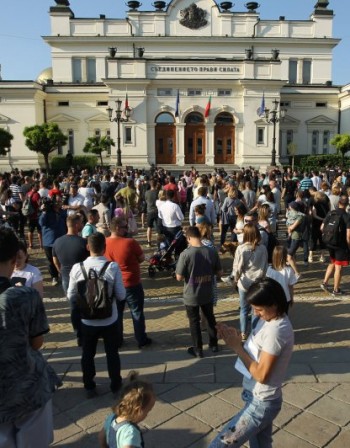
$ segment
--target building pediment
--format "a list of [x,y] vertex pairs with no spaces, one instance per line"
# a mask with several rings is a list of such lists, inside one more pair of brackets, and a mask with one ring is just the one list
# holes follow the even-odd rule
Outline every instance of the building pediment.
[[11,122],[11,119],[8,117],[2,114],[0,114],[0,123],[2,124]]
[[329,117],[322,115],[320,115],[318,116],[306,121],[307,126],[312,125],[336,125],[337,123],[336,121],[329,118]]
[[88,123],[92,123],[101,122],[106,123],[107,120],[108,122],[108,118],[107,114],[105,114],[99,113],[85,120]]
[[79,123],[79,120],[73,117],[66,114],[58,114],[47,120],[48,122],[61,123],[66,123],[64,124],[71,123]]
[[288,115],[286,115],[282,123],[284,124],[282,125],[291,125],[298,126],[300,124],[300,120],[297,119]]

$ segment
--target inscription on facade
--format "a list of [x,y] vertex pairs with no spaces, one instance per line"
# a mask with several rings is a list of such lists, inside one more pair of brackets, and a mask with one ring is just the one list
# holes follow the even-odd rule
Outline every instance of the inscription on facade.
[[152,66],[150,67],[151,72],[174,72],[183,73],[188,72],[186,73],[194,72],[198,73],[202,72],[211,73],[240,73],[240,67],[219,67],[205,66],[203,67],[197,66]]

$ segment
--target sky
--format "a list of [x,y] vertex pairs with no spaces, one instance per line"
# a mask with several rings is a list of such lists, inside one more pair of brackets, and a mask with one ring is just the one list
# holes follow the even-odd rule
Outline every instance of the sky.
[[[51,66],[49,46],[42,40],[41,36],[50,35],[50,25],[49,8],[56,5],[55,0],[12,0],[6,2],[6,13],[2,14],[0,33],[0,54],[1,74],[2,80],[35,80],[43,69]],[[334,10],[335,14],[333,33],[333,37],[343,39],[334,50],[333,77],[333,84],[341,85],[350,83],[350,28],[349,24],[350,0],[330,0],[328,8]],[[260,0],[261,5],[259,9],[261,19],[277,19],[282,15],[291,20],[299,19],[304,20],[308,19],[313,10],[317,0]],[[124,0],[70,0],[70,6],[76,18],[92,17],[97,18],[101,14],[105,14],[107,18],[124,18],[128,9]],[[248,0],[231,0],[235,4],[231,11],[245,11],[244,3]],[[152,4],[154,0],[141,0],[142,5],[139,11],[154,10]],[[170,0],[166,0],[168,4]]]

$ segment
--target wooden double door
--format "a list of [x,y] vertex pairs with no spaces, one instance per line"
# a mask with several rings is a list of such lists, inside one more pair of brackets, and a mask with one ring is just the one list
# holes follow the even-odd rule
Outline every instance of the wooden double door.
[[156,163],[159,164],[176,164],[176,132],[174,124],[157,124],[156,127]]
[[196,124],[188,123],[185,129],[185,164],[205,164],[205,154],[206,150],[205,139],[205,130],[204,126],[200,124]]
[[235,147],[234,149],[235,133],[235,128],[231,125],[227,125],[217,124],[215,128],[215,146],[214,150],[215,156],[215,164],[234,164]]

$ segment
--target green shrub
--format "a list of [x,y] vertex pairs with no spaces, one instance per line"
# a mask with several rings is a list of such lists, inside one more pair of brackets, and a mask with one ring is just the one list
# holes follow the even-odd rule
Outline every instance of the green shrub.
[[[73,157],[73,167],[76,168],[93,170],[98,164],[98,157],[93,155],[78,155]],[[72,167],[68,164],[66,156],[60,155],[55,155],[50,160],[51,170],[50,170],[52,174],[57,174],[62,170],[66,172]]]
[[[337,154],[330,154],[328,155],[315,155],[303,156],[301,155],[295,156],[295,166],[298,170],[303,171],[309,171],[314,169],[321,170],[327,166],[342,166],[342,156]],[[350,168],[350,158],[345,156],[344,161],[344,168]]]

